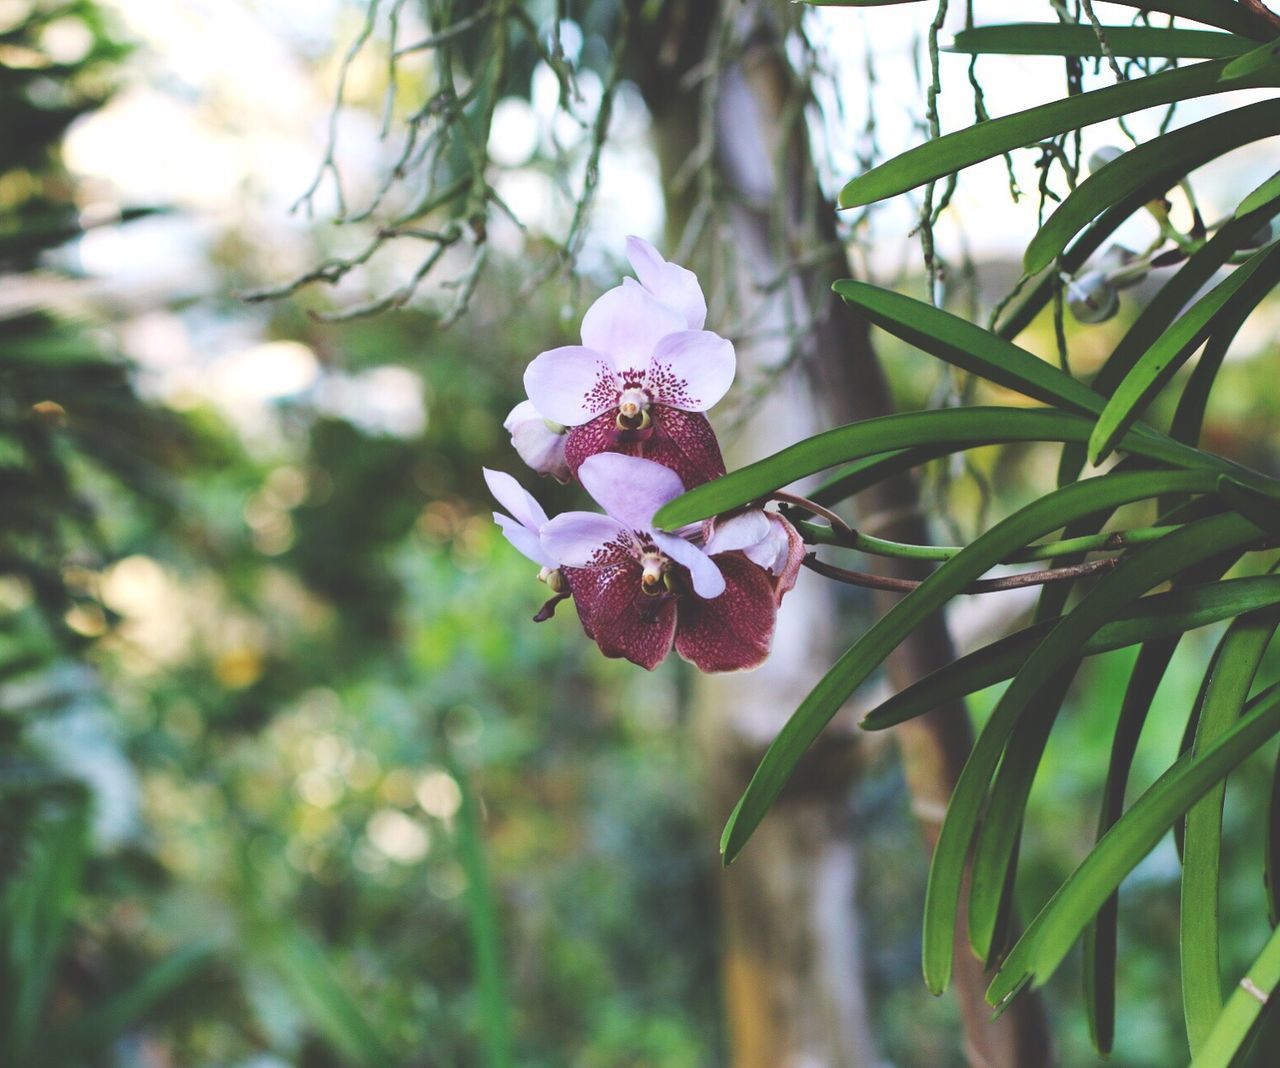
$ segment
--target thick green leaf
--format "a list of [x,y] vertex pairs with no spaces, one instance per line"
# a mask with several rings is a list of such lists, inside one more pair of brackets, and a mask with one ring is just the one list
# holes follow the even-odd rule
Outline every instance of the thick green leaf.
[[890,477],[912,469],[953,451],[950,445],[908,448],[862,458],[842,468],[806,496],[819,504],[830,505],[846,499]]
[[1275,35],[1265,19],[1232,0],[1149,0],[1113,0],[1116,4],[1151,11],[1156,11],[1219,28],[1263,41],[1269,41]]
[[801,703],[770,746],[729,819],[722,836],[721,848],[725,864],[733,861],[780,792],[800,758],[843,703],[908,634],[973,580],[1008,554],[1080,517],[1167,492],[1204,492],[1217,482],[1209,472],[1125,472],[1083,481],[1052,492],[999,523],[935,571],[854,643]]
[[1280,198],[1280,172],[1269,178],[1244,198],[1236,209],[1235,216],[1239,217],[1253,213],[1275,199]]
[[[1100,839],[1122,815],[1127,784],[1137,746],[1157,689],[1179,642],[1177,636],[1144,644],[1131,670],[1113,736],[1096,837]],[[1115,979],[1118,933],[1118,894],[1112,894],[1103,904],[1084,932],[1082,970],[1086,1015],[1093,1044],[1101,1054],[1110,1054],[1114,1040],[1116,983]]]
[[1076,234],[1108,207],[1137,194],[1145,201],[1159,198],[1192,170],[1238,147],[1280,132],[1280,100],[1266,100],[1197,122],[1132,148],[1091,174],[1066,197],[1035,235],[1024,254],[1024,270],[1033,274],[1050,266]]
[[[1193,254],[1144,307],[1094,378],[1093,388],[1105,396],[1111,396],[1125,377],[1148,350],[1174,323],[1185,307],[1249,238],[1262,220],[1263,211],[1234,218]],[[1085,463],[1087,451],[1070,442],[1064,449],[1059,471],[1059,484],[1074,480]],[[1223,322],[1228,321],[1230,312],[1223,311]]]
[[[1104,54],[1097,33],[1092,26],[1040,22],[983,26],[960,31],[945,51],[972,54],[1050,55],[1085,57],[1099,57]],[[1254,47],[1252,42],[1232,34],[1212,31],[1133,26],[1105,26],[1104,32],[1112,55],[1127,57],[1155,56],[1177,58],[1222,58],[1242,55]]]
[[1270,687],[1249,702],[1244,715],[1203,753],[1182,755],[1126,812],[1042,909],[1007,956],[986,993],[990,1003],[1003,1007],[1027,982],[1043,983],[1055,970],[1091,916],[1185,811],[1280,729],[1280,684]]
[[1230,322],[1240,310],[1254,308],[1280,281],[1280,243],[1261,250],[1177,318],[1141,357],[1117,387],[1099,418],[1089,442],[1089,458],[1095,465],[1109,455],[1118,440],[1140,415],[1150,401],[1221,320]]
[[[1222,1009],[1221,972],[1219,956],[1219,878],[1222,812],[1225,795],[1225,778],[1188,810],[1185,821],[1180,919],[1180,941],[1183,1002],[1189,1045],[1193,1055],[1201,1048]],[[1280,612],[1273,608],[1240,616],[1222,638],[1210,666],[1192,751],[1201,753],[1238,720],[1263,657],[1280,620]]]
[[[1260,576],[1205,583],[1143,598],[1087,639],[1081,653],[1090,656],[1171,636],[1280,603],[1280,576]],[[1056,621],[1047,620],[1000,639],[937,670],[882,702],[863,719],[862,726],[870,730],[884,729],[936,709],[952,701],[1013,677],[1034,649],[1052,629]]]
[[[933,855],[926,895],[924,922],[924,968],[926,983],[935,993],[945,989],[950,977],[957,902],[961,900],[966,860],[991,780],[1008,742],[1024,713],[1033,716],[1057,714],[1054,702],[1038,708],[1030,705],[1060,671],[1078,657],[1084,642],[1118,612],[1148,590],[1202,560],[1257,538],[1259,529],[1238,516],[1229,513],[1192,523],[1133,553],[1094,586],[1073,610],[1063,617],[1029,657],[1002,696],[980,734],[953,791]],[[1013,839],[1007,830],[999,840],[1003,851]],[[1006,821],[1008,815],[997,810],[988,817]]]
[[1266,838],[1264,848],[1264,881],[1267,899],[1269,921],[1274,926],[1280,925],[1280,755],[1277,755],[1270,791],[1267,817]]
[[1233,78],[1249,75],[1264,69],[1275,62],[1280,56],[1280,43],[1273,42],[1252,50],[1231,61],[1224,69],[1222,78]]
[[858,307],[869,321],[922,350],[964,370],[1048,404],[1084,414],[1100,414],[1105,400],[1084,384],[1039,357],[962,318],[918,300],[886,289],[853,280],[840,280],[832,288],[845,301]]
[[1236,1062],[1236,1055],[1246,1044],[1267,1002],[1280,984],[1280,927],[1273,931],[1259,956],[1234,990],[1194,1059],[1190,1068],[1227,1068]]
[[1228,476],[1221,476],[1216,490],[1220,496],[1237,511],[1268,532],[1280,535],[1280,495],[1262,493],[1244,486]]
[[[1153,700],[1181,638],[1177,636],[1145,643],[1131,669],[1114,730],[1095,839],[1100,840],[1122,815],[1129,776],[1137,746]],[[1086,1014],[1093,1043],[1100,1053],[1109,1054],[1114,1040],[1119,897],[1112,893],[1085,930],[1083,941],[1083,976]],[[1240,554],[1228,552],[1184,572],[1173,581],[1173,595],[1197,585],[1208,584],[1209,588],[1227,586],[1236,580],[1216,581],[1233,566]],[[1186,519],[1194,506],[1188,503],[1174,510],[1170,517]]]
[[[810,437],[769,457],[692,490],[663,506],[654,517],[659,526],[668,530],[756,501],[793,481],[848,461],[906,447],[948,445],[953,452],[977,446],[1019,441],[1057,441],[1083,443],[1092,429],[1092,421],[1077,415],[1052,411],[991,406],[971,407],[896,414],[847,425]],[[1146,428],[1137,427],[1124,438],[1124,448],[1135,455],[1173,466],[1214,470],[1256,487],[1270,487],[1271,480],[1213,455],[1184,446]]]
[[1228,60],[1211,60],[1069,97],[956,131],[905,152],[849,182],[840,193],[839,204],[843,209],[868,204],[909,190],[995,156],[1062,133],[1153,106],[1236,89],[1271,85],[1280,82],[1280,72],[1273,63],[1239,78],[1221,77]]

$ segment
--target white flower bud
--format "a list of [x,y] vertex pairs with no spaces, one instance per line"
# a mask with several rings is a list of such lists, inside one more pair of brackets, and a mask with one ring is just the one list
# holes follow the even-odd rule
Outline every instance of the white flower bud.
[[1091,174],[1095,173],[1107,164],[1117,159],[1124,154],[1124,150],[1114,145],[1105,145],[1094,151],[1090,156],[1087,163],[1088,169]]
[[526,400],[515,406],[502,425],[511,434],[513,446],[523,461],[540,474],[549,475],[566,484],[571,479],[565,456],[566,428],[545,419],[536,409],[531,401]]
[[1137,254],[1121,244],[1113,243],[1104,252],[1097,262],[1097,269],[1114,288],[1123,289],[1136,285],[1146,278],[1149,272],[1147,264],[1141,261]]
[[1119,301],[1117,290],[1100,271],[1094,270],[1067,282],[1067,304],[1074,318],[1079,322],[1093,324],[1108,320],[1118,311]]

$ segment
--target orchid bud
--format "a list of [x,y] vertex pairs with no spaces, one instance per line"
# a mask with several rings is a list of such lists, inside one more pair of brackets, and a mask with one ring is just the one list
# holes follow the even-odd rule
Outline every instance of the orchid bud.
[[511,434],[513,446],[523,461],[540,474],[553,476],[560,483],[567,483],[571,477],[565,457],[566,428],[543,417],[529,400],[525,400],[512,409],[502,426]]
[[1136,285],[1146,278],[1149,271],[1149,265],[1134,252],[1126,247],[1114,242],[1104,252],[1097,262],[1097,271],[1103,275],[1108,283],[1116,289],[1123,289]]
[[1079,322],[1091,324],[1104,322],[1114,316],[1118,310],[1119,300],[1117,290],[1100,271],[1092,270],[1078,278],[1067,280],[1067,304],[1074,318]]
[[1090,156],[1087,163],[1088,169],[1091,174],[1095,173],[1124,154],[1122,149],[1113,145],[1105,145],[1094,151]]

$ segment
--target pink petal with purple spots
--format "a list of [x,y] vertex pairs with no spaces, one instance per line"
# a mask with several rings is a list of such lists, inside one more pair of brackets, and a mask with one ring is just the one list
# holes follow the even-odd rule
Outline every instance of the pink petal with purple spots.
[[713,600],[685,597],[680,600],[675,646],[678,653],[704,671],[713,672],[744,670],[756,667],[766,659],[772,642],[777,606],[772,582],[768,572],[737,552],[718,556],[716,561],[726,580],[725,593]]
[[725,474],[725,467],[713,429],[704,414],[656,406],[651,411],[653,425],[642,431],[619,431],[614,413],[605,413],[582,425],[570,429],[565,440],[565,458],[570,472],[576,476],[582,463],[590,456],[610,452],[650,459],[674,470],[687,489]]
[[580,346],[564,346],[541,353],[528,366],[524,375],[524,384],[530,400],[538,412],[547,418],[566,426],[575,426],[586,422],[601,413],[617,407],[620,383],[617,367],[609,354]]
[[589,512],[566,512],[552,519],[541,529],[541,547],[557,565],[582,569],[604,567],[627,560],[635,561],[631,536],[618,521],[607,516]]
[[[684,317],[650,295],[642,286],[618,286],[602,295],[588,310],[583,319],[581,331],[584,346],[597,352],[608,354],[625,379],[631,371],[636,381],[642,375],[657,344],[666,335],[687,329]],[[530,396],[541,411],[560,422],[565,422],[546,409],[530,391]]]
[[661,302],[681,313],[689,330],[701,330],[705,323],[707,308],[705,299],[695,274],[683,267],[665,260],[650,243],[631,235],[626,241],[627,256],[640,284]]
[[726,394],[735,377],[736,361],[733,344],[711,331],[682,331],[662,338],[654,349],[644,381],[645,388],[655,403],[692,412],[706,411]]

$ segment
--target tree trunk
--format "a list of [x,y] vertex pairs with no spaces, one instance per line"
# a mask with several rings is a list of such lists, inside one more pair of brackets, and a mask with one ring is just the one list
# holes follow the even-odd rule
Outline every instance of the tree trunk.
[[[714,121],[718,172],[724,184],[736,264],[754,276],[753,299],[789,303],[790,336],[777,339],[769,364],[780,365],[794,343],[812,388],[803,424],[788,414],[762,412],[755,422],[786,439],[766,442],[753,431],[752,444],[767,451],[812,432],[814,414],[828,426],[890,414],[894,405],[861,316],[829,293],[830,282],[849,273],[838,243],[834,209],[818,188],[801,108],[804,90],[780,43],[786,16],[763,0],[723,0],[719,3],[669,3],[661,21],[668,33],[652,43],[658,80],[641,84],[655,116],[658,148],[668,183],[698,142],[699,92],[682,90],[684,76],[714,52],[718,33],[727,61],[708,64],[718,105]],[[860,1006],[856,926],[819,908],[817,886],[806,906],[792,884],[811,878],[829,861],[840,866],[830,885],[852,913],[851,893],[833,888],[851,882],[855,866],[849,831],[840,817],[853,769],[849,723],[839,719],[825,732],[726,880],[726,981],[736,1065],[866,1064],[867,1050]],[[725,814],[745,785],[760,753],[817,676],[785,645],[772,658],[773,672],[718,682],[702,723],[716,804]],[[1025,993],[994,1023],[983,996],[987,978],[962,937],[957,938],[954,986],[964,1022],[966,1056],[974,1066],[1045,1068],[1054,1060],[1040,998]],[[974,738],[963,703],[938,709],[896,729],[912,806],[932,851],[949,798]],[[859,497],[859,516],[887,517],[875,533],[904,541],[929,541],[913,477],[900,477],[882,483]],[[936,615],[902,643],[886,664],[892,685],[899,689],[954,659],[944,619]],[[809,1036],[823,1027],[824,1007],[842,1004],[858,1017],[848,1036],[832,1037],[824,1058]],[[879,573],[918,578],[922,572],[908,561],[874,558]],[[831,614],[808,604],[794,615],[806,619],[803,642],[822,650],[824,637],[811,638],[810,623]],[[833,251],[818,262],[788,272],[788,262],[824,247]],[[692,193],[670,199],[674,223],[688,218]],[[788,283],[761,298],[761,284],[786,274]],[[849,962],[842,975],[824,958],[843,954]],[[814,1011],[797,1008],[797,990],[808,985],[804,1000]],[[783,610],[794,609],[803,581]],[[852,985],[844,996],[834,987],[842,981]],[[881,612],[892,600],[882,594]]]

